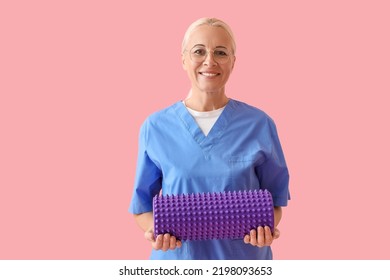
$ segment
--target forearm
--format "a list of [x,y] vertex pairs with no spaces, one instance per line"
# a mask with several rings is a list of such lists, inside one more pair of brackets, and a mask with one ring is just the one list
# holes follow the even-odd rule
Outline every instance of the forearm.
[[148,231],[152,229],[154,225],[153,212],[147,212],[139,214],[134,214],[134,217],[137,224],[144,232]]
[[278,206],[276,207],[274,207],[274,224],[275,228],[277,227],[281,220],[282,216],[282,207]]

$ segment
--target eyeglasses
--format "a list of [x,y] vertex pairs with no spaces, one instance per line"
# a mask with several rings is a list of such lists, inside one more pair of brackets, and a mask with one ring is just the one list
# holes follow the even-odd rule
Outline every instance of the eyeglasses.
[[[209,53],[211,53],[205,47],[199,46],[195,46],[189,51],[190,57],[190,58],[193,62],[200,63],[204,61]],[[230,60],[231,54],[224,48],[216,48],[212,50],[211,49],[214,61],[220,64],[224,64],[228,62]]]

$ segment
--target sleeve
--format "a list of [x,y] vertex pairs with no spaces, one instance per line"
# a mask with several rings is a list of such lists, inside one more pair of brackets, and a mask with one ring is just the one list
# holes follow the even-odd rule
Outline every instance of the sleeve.
[[140,129],[139,142],[137,163],[134,187],[133,194],[129,208],[129,212],[134,214],[138,214],[146,212],[149,212],[153,210],[153,206],[152,204],[154,196],[160,192],[162,179],[161,171],[158,167],[150,158],[148,154],[147,144],[147,140],[148,128],[147,122],[145,122]]
[[261,188],[269,190],[271,193],[273,198],[274,206],[287,206],[288,200],[290,200],[289,185],[289,174],[288,170],[282,149],[277,132],[276,127],[272,119],[268,119],[268,137],[266,153],[266,160],[260,165],[255,167],[260,183]]

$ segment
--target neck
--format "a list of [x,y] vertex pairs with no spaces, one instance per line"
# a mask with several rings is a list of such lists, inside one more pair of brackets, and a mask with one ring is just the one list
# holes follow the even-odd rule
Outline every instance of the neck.
[[215,110],[219,109],[223,107],[228,103],[229,99],[223,91],[217,93],[213,92],[202,92],[196,91],[192,89],[189,95],[184,101],[186,106],[193,110],[202,112]]

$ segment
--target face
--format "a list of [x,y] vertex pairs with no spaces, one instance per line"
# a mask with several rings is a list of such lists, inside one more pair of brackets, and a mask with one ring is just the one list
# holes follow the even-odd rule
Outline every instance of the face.
[[196,28],[192,33],[187,43],[186,50],[183,55],[182,60],[184,69],[187,73],[191,81],[193,90],[210,93],[224,93],[224,89],[234,65],[235,59],[234,55],[232,53],[232,45],[230,36],[223,28],[203,25]]

